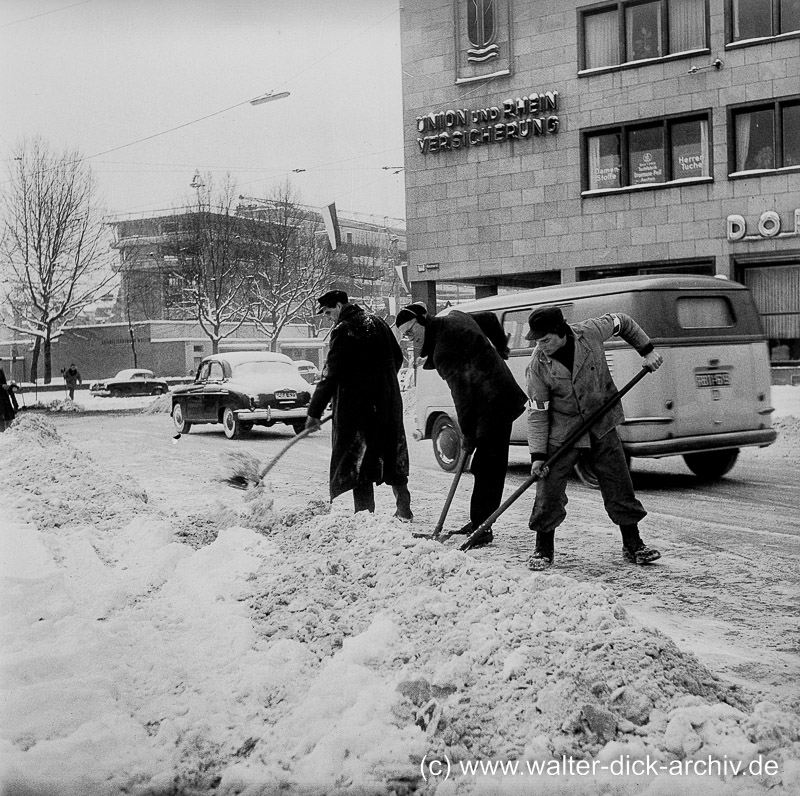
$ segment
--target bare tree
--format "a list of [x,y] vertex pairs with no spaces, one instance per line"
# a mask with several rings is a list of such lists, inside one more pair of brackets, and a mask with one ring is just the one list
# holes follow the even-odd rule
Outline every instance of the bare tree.
[[195,208],[184,217],[185,225],[178,238],[182,243],[176,254],[177,262],[174,274],[193,307],[190,316],[196,319],[212,343],[213,352],[218,353],[220,341],[236,332],[251,316],[251,295],[255,264],[261,244],[261,240],[253,222],[236,217],[234,208],[235,186],[228,177],[219,193],[197,178],[197,200]]
[[271,350],[276,350],[279,336],[286,326],[297,319],[305,319],[313,312],[312,301],[329,283],[331,276],[332,253],[318,215],[300,205],[295,190],[286,182],[276,188],[257,211],[258,233],[261,243],[252,292],[255,324],[268,338]]
[[34,343],[30,377],[36,376],[40,351],[44,354],[44,381],[51,381],[51,342],[58,333],[101,294],[114,276],[110,269],[108,247],[94,178],[88,165],[76,150],[57,152],[40,136],[24,139],[16,148],[6,186],[0,198],[0,254],[6,277],[6,297],[14,315],[8,328],[32,336]]

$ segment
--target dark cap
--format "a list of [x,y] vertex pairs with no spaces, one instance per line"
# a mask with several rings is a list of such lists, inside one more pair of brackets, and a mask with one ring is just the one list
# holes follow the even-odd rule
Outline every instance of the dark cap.
[[318,298],[317,300],[319,307],[316,314],[320,314],[326,309],[333,308],[339,303],[344,304],[348,304],[348,297],[347,293],[341,290],[330,290]]
[[427,318],[427,308],[423,302],[415,302],[406,306],[399,311],[396,317],[394,325],[398,327],[402,324],[412,320],[424,323]]
[[528,319],[530,330],[525,336],[526,340],[536,340],[550,333],[556,333],[560,336],[564,336],[567,327],[561,309],[555,306],[543,306],[533,310]]

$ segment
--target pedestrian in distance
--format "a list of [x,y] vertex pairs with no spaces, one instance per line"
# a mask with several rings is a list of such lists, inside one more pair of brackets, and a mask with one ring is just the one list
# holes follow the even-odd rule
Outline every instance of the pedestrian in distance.
[[15,383],[7,381],[3,368],[0,366],[0,432],[5,431],[10,425],[14,419],[19,408],[14,393]]
[[82,379],[80,374],[74,363],[71,363],[70,366],[66,370],[62,371],[66,387],[70,400],[74,400],[74,393],[77,385],[82,383]]
[[528,442],[531,459],[531,474],[540,475],[529,526],[536,534],[535,550],[527,563],[532,571],[546,570],[554,563],[554,532],[566,517],[566,482],[581,453],[587,455],[596,474],[607,514],[621,530],[624,557],[635,564],[647,564],[660,558],[661,553],[641,541],[638,525],[647,513],[635,495],[626,458],[616,428],[625,418],[618,402],[564,455],[550,468],[544,467],[545,461],[582,422],[617,392],[605,358],[604,342],[614,336],[621,337],[643,357],[643,367],[654,372],[664,362],[647,335],[631,317],[622,313],[611,313],[576,324],[567,324],[560,308],[552,305],[536,308],[529,316],[527,339],[536,343],[526,370],[528,399]]
[[[424,360],[423,369],[435,369],[446,382],[451,392],[466,452],[472,454],[471,469],[474,479],[470,503],[469,521],[456,533],[470,536],[501,504],[508,462],[510,438],[513,422],[525,410],[526,398],[505,361],[508,355],[507,338],[495,313],[481,313],[474,316],[455,309],[444,316],[429,317],[425,303],[415,302],[401,309],[394,322],[405,338],[413,340]],[[491,543],[495,537],[490,526],[474,540],[471,547],[480,547]]]
[[333,323],[328,356],[309,405],[306,429],[312,432],[320,429],[322,412],[332,402],[332,448],[329,479],[331,500],[348,491],[353,491],[354,511],[375,511],[374,485],[385,483],[392,486],[396,503],[395,517],[404,521],[412,521],[411,496],[408,488],[409,458],[403,419],[403,408],[398,376],[403,359],[402,351],[392,330],[383,319],[350,302],[344,290],[330,290],[318,299],[318,312]]

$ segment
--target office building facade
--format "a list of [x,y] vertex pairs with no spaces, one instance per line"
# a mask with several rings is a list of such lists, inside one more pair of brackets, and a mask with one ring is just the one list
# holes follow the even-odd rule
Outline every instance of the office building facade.
[[435,305],[439,283],[472,284],[480,297],[504,290],[642,273],[705,273],[733,279],[749,285],[761,313],[773,362],[800,362],[800,0],[614,0],[607,2],[524,0],[404,0],[401,12],[409,273],[413,298]]

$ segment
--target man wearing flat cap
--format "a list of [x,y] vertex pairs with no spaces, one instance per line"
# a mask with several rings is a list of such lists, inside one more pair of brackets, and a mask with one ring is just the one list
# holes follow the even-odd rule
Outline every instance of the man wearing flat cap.
[[[420,356],[425,358],[423,369],[435,369],[447,383],[453,398],[457,416],[467,453],[473,453],[471,468],[474,480],[470,504],[470,520],[456,533],[471,534],[500,506],[508,462],[508,451],[513,421],[523,413],[526,398],[504,360],[508,357],[507,338],[496,315],[490,312],[473,314],[452,310],[446,315],[429,317],[426,306],[419,301],[405,307],[398,313],[395,323],[401,332],[421,347]],[[493,532],[490,527],[472,542],[472,547],[486,546],[494,540]]]
[[611,313],[576,324],[567,324],[560,308],[554,305],[535,308],[529,317],[529,331],[525,337],[536,344],[526,371],[528,399],[528,440],[533,472],[540,475],[529,527],[537,533],[535,551],[528,561],[529,568],[535,571],[547,569],[554,563],[554,532],[566,517],[566,482],[581,453],[587,454],[597,476],[607,513],[621,531],[624,557],[633,563],[646,564],[660,558],[660,553],[644,544],[640,537],[638,524],[647,513],[635,496],[625,455],[615,427],[625,419],[620,404],[614,405],[576,445],[548,469],[543,467],[546,459],[559,448],[570,434],[617,392],[605,359],[604,342],[617,335],[638,351],[643,358],[643,366],[654,372],[664,361],[642,328],[630,317],[622,313]]
[[397,375],[403,360],[402,351],[390,327],[379,317],[350,302],[345,291],[331,290],[318,298],[318,312],[333,323],[327,359],[309,406],[306,428],[311,431],[319,430],[321,414],[332,401],[332,452],[330,466],[330,500],[352,489],[355,511],[375,511],[374,484],[388,483],[393,487],[396,503],[395,517],[404,521],[412,521],[411,498],[408,488],[409,458],[403,420],[402,400]]

